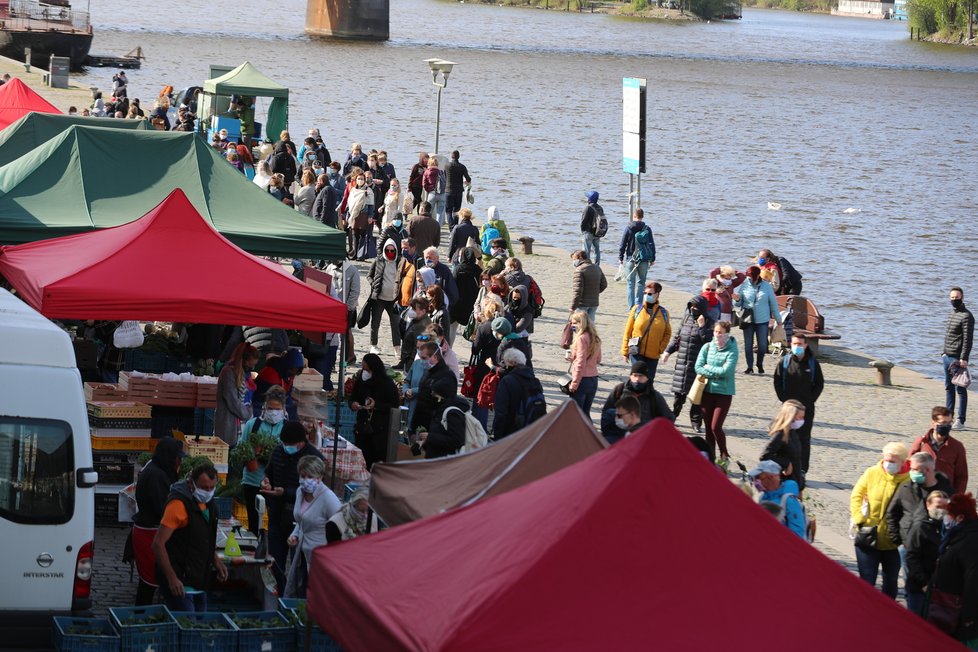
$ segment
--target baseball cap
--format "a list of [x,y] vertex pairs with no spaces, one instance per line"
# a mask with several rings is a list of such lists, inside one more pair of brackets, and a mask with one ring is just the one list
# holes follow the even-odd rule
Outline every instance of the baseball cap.
[[760,462],[759,462],[757,466],[749,471],[749,476],[755,478],[763,473],[767,473],[779,475],[782,471],[781,466],[776,462],[772,460],[765,460]]

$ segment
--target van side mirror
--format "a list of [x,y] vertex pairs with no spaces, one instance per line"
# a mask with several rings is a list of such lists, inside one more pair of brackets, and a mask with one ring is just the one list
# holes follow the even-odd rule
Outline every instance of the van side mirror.
[[79,468],[76,472],[76,484],[78,488],[90,488],[95,486],[98,482],[98,473],[94,468],[88,467],[90,468]]

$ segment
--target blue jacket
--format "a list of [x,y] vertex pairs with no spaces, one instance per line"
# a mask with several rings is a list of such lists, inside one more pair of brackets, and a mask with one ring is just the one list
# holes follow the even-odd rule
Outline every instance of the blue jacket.
[[740,298],[734,304],[739,308],[754,308],[754,324],[763,324],[774,318],[778,324],[782,322],[778,305],[773,287],[766,281],[760,280],[756,286],[748,279],[736,289]]
[[781,505],[784,495],[789,494],[793,496],[784,501],[785,512],[784,523],[791,531],[804,539],[806,538],[806,528],[804,512],[798,495],[799,491],[797,483],[793,480],[787,479],[783,481],[779,488],[773,491],[762,492],[760,499],[763,502],[770,502]]
[[[619,245],[619,262],[631,259],[635,249],[635,236],[638,232],[650,228],[641,220],[632,220],[622,234]],[[652,244],[653,252],[655,248],[653,239]]]

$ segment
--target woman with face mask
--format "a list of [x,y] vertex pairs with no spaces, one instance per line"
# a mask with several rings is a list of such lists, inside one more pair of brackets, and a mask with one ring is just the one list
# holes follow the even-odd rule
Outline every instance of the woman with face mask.
[[909,476],[907,463],[908,449],[903,443],[892,442],[883,447],[882,460],[865,470],[851,492],[850,501],[850,514],[855,533],[855,549],[859,575],[865,581],[874,587],[878,575],[882,569],[882,592],[894,599],[897,594],[897,580],[901,565],[899,550],[890,535],[885,517],[886,510],[896,490]]
[[299,459],[297,466],[299,477],[299,488],[296,492],[293,514],[295,526],[287,540],[288,545],[294,549],[292,560],[288,568],[285,592],[285,598],[305,598],[308,581],[308,573],[313,550],[317,547],[327,544],[325,532],[326,522],[341,509],[341,502],[336,496],[323,482],[326,472],[325,462],[314,456],[306,456]]
[[905,585],[907,609],[922,616],[926,597],[926,591],[936,568],[941,540],[944,533],[944,519],[947,514],[948,494],[943,491],[932,491],[927,496],[923,508],[916,511],[904,544],[906,549],[906,574]]
[[625,327],[622,339],[621,354],[631,366],[641,361],[646,364],[649,379],[654,381],[660,359],[665,352],[672,337],[672,329],[670,323],[668,310],[659,303],[662,285],[654,281],[647,281],[644,288],[643,301],[635,306],[630,312]]
[[[244,444],[260,436],[279,440],[286,415],[285,410],[286,394],[284,388],[276,385],[271,387],[266,391],[264,405],[260,417],[254,417],[248,420],[242,425],[238,445]],[[265,475],[265,468],[263,464],[258,463],[252,471],[245,467],[241,471],[242,476],[241,485],[244,502],[248,511],[248,529],[257,535],[260,526],[257,511],[255,507],[255,497],[258,495],[261,483]]]
[[[956,493],[947,502],[944,518],[944,535],[939,546],[939,557],[932,581],[928,619],[971,650],[978,649],[978,516],[975,499],[971,493]],[[956,598],[960,601],[960,609],[955,624],[940,623],[937,614],[936,604],[944,604]]]
[[743,373],[750,374],[754,373],[754,342],[756,338],[757,354],[756,366],[759,374],[764,374],[763,360],[768,348],[768,335],[771,322],[782,323],[774,289],[771,284],[761,278],[761,268],[754,264],[747,269],[748,279],[732,295],[734,309],[742,309],[741,324],[744,334],[745,355],[747,366]]
[[354,428],[357,446],[362,450],[368,471],[375,462],[385,460],[387,449],[387,435],[390,424],[391,410],[400,406],[400,397],[396,386],[390,377],[380,357],[374,354],[368,354],[363,357],[361,370],[354,376],[354,386],[349,398],[349,406],[356,414],[356,422]]
[[368,275],[370,290],[369,299],[372,303],[370,324],[371,332],[371,346],[370,353],[379,354],[379,329],[383,314],[387,313],[390,324],[393,347],[399,350],[401,342],[399,323],[400,316],[395,305],[399,288],[400,248],[394,240],[389,239],[385,242],[382,254],[375,259],[371,265]]
[[731,326],[729,322],[717,322],[714,328],[712,340],[700,349],[695,366],[696,374],[705,376],[708,380],[700,405],[706,432],[706,439],[712,451],[719,447],[719,465],[725,470],[729,461],[729,457],[723,425],[735,392],[735,382],[736,364],[739,354],[737,344],[730,334]]
[[768,434],[770,439],[759,459],[776,461],[785,471],[786,477],[793,479],[798,485],[800,491],[805,488],[804,476],[801,466],[801,441],[797,430],[804,424],[805,414],[805,407],[801,402],[791,399],[782,403],[780,410],[770,426]]
[[334,515],[326,525],[325,531],[327,542],[332,543],[343,541],[374,532],[378,531],[378,522],[377,517],[370,508],[368,503],[369,489],[365,486],[360,486],[352,495],[350,501],[342,506],[339,512]]

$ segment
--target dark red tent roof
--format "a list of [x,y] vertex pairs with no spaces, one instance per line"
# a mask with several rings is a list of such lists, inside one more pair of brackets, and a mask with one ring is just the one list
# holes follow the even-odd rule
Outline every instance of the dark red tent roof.
[[54,106],[17,78],[13,78],[0,87],[0,129],[5,128],[25,115],[30,112],[62,114],[61,110]]
[[800,650],[958,650],[962,647],[807,544],[753,502],[710,464],[664,419],[658,419],[618,444],[533,483],[471,505],[362,538],[316,549],[310,574],[309,613],[346,650],[428,650],[432,651],[547,650],[576,651],[653,649],[675,651],[785,649]]
[[7,278],[24,301],[49,318],[74,319],[124,319],[263,326],[331,332],[346,332],[346,306],[297,280],[274,264],[246,253],[224,238],[200,215],[179,188],[145,216],[122,226],[15,246],[0,247],[0,274]]

